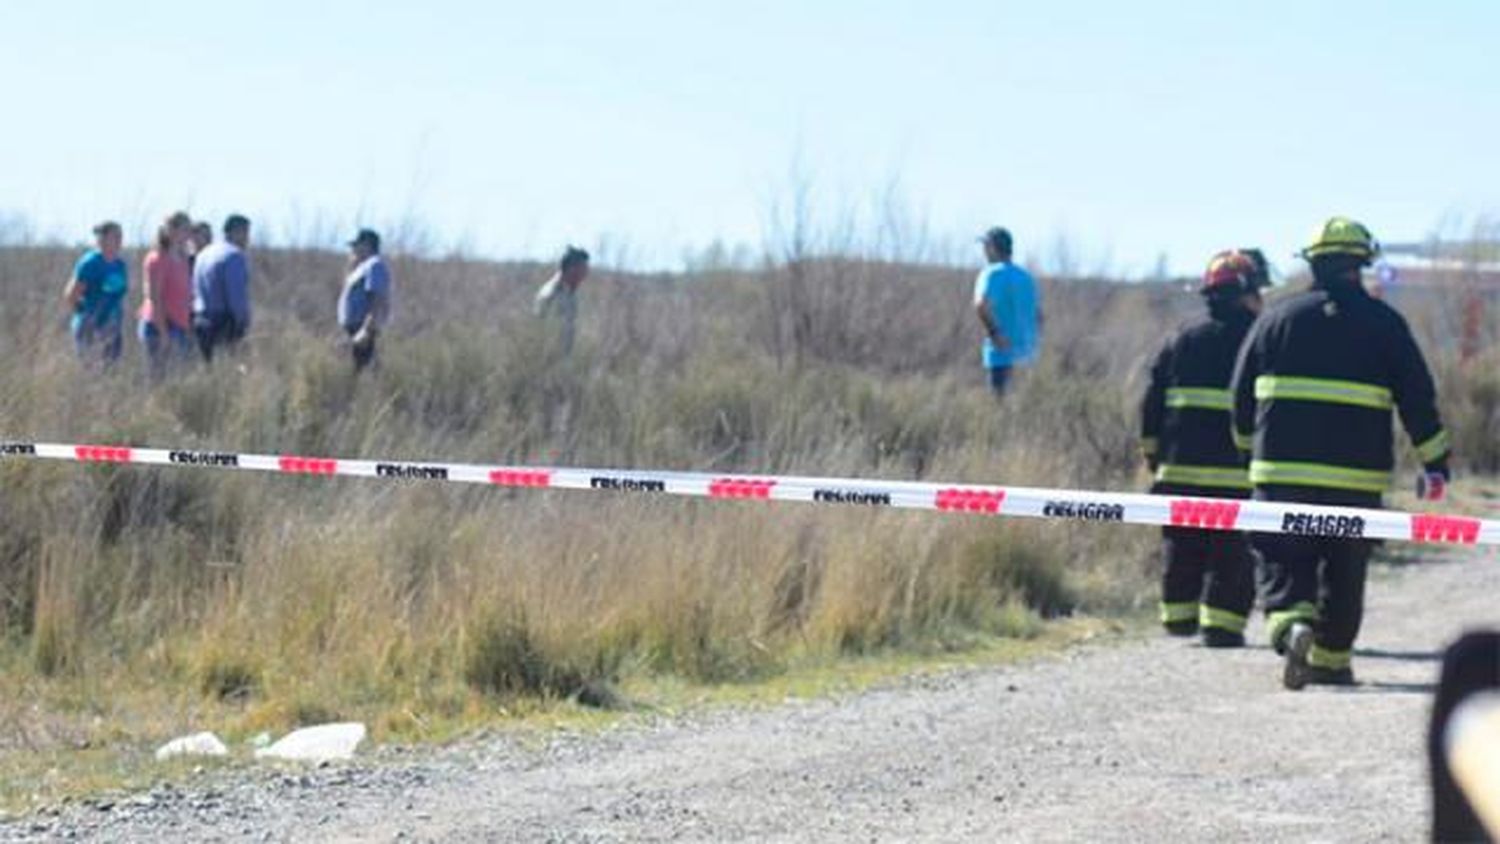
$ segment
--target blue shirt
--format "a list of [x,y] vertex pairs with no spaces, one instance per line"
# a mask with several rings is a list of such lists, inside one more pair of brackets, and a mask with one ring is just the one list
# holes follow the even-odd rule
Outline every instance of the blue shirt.
[[391,277],[389,269],[385,262],[378,254],[362,261],[347,277],[337,305],[337,316],[340,326],[351,332],[360,328],[367,316],[373,300],[377,297],[385,297],[387,304],[386,316],[389,314],[389,298],[391,294]]
[[118,327],[122,320],[123,310],[122,303],[128,288],[128,267],[122,258],[107,259],[97,250],[92,250],[81,256],[74,269],[74,279],[84,292],[75,307],[71,325],[75,331],[86,325],[96,328]]
[[988,337],[983,344],[983,361],[986,368],[1008,367],[1028,363],[1035,357],[1040,341],[1038,295],[1035,281],[1027,271],[1008,261],[987,265],[977,276],[974,292],[975,304],[988,300],[991,314],[1002,336],[1009,341],[1008,349],[997,349]]
[[193,267],[193,314],[215,317],[229,316],[242,330],[249,329],[251,315],[249,292],[249,270],[247,258],[241,249],[228,241],[220,241],[212,244],[196,257]]

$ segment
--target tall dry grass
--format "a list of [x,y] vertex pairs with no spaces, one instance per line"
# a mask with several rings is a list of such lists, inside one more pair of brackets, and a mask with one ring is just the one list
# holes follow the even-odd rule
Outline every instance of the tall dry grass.
[[[946,645],[977,635],[1030,635],[1043,616],[1131,607],[1150,597],[1153,533],[1145,529],[1012,522],[931,514],[261,476],[233,473],[3,462],[0,476],[0,672],[32,689],[153,686],[186,701],[227,701],[268,722],[321,720],[348,712],[383,712],[391,730],[519,695],[572,695],[632,674],[665,673],[714,682],[765,676],[795,662],[886,648]],[[257,322],[240,360],[187,368],[160,386],[147,385],[133,341],[117,370],[99,374],[74,359],[56,295],[73,256],[49,248],[0,250],[0,439],[125,443],[305,454],[908,478],[1139,489],[1132,410],[1139,364],[1194,302],[1173,287],[1046,281],[1046,353],[1001,405],[981,385],[966,271],[826,257],[767,267],[654,276],[596,271],[584,294],[578,354],[562,361],[527,306],[542,267],[396,259],[398,313],[377,370],[357,379],[333,340],[332,309],[342,260],[318,252],[262,250],[255,255]],[[1474,428],[1458,425],[1461,452]]]

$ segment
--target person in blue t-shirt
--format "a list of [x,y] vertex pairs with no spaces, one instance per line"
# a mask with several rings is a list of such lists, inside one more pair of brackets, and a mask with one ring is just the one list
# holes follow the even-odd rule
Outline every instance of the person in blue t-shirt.
[[123,302],[128,288],[127,266],[121,255],[122,231],[118,222],[106,221],[93,228],[97,246],[83,255],[76,264],[64,292],[66,304],[71,313],[70,329],[80,355],[99,354],[106,363],[118,359],[122,348]]
[[1009,383],[1014,368],[1032,362],[1038,350],[1042,317],[1036,283],[1028,272],[1012,262],[1013,243],[1010,231],[996,226],[980,237],[988,263],[977,276],[974,291],[974,307],[986,335],[983,345],[983,363],[989,374],[989,384],[997,395],[1003,394]]

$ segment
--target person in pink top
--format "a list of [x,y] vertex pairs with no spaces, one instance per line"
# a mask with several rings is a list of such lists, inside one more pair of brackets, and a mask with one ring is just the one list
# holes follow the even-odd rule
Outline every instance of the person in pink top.
[[155,379],[162,375],[169,362],[186,359],[190,354],[192,288],[186,247],[193,231],[192,222],[187,214],[179,211],[167,218],[158,229],[154,248],[144,256],[142,268],[143,298],[139,313],[139,337],[145,352],[148,370]]

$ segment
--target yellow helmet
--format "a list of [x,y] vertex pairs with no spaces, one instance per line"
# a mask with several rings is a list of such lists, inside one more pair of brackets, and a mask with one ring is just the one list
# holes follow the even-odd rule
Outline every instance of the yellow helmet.
[[1301,251],[1301,257],[1308,259],[1330,255],[1346,255],[1359,258],[1368,263],[1380,252],[1379,244],[1366,226],[1354,220],[1344,217],[1333,217],[1326,221],[1315,234],[1311,244]]

